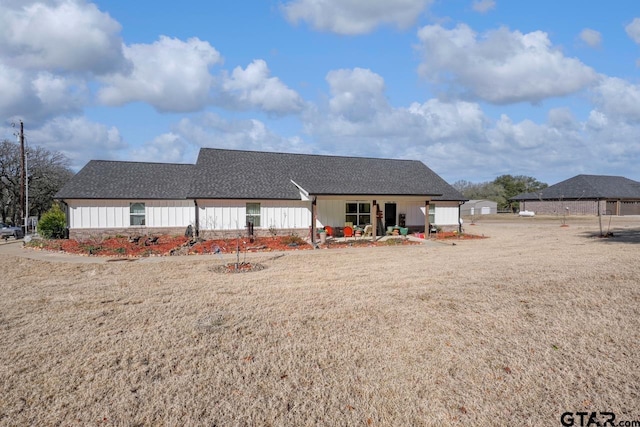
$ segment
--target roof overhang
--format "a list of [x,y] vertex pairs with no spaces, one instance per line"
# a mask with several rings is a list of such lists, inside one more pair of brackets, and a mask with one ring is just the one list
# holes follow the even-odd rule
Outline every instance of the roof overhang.
[[311,194],[319,200],[369,200],[402,201],[430,200],[434,197],[440,196],[442,194],[430,195],[421,194],[419,195],[393,194]]

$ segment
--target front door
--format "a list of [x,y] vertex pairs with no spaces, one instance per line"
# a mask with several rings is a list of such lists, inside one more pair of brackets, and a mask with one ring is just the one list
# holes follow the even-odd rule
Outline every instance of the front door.
[[394,203],[385,203],[384,214],[385,212],[384,218],[385,216],[385,228],[391,226],[395,226],[396,224],[396,204]]

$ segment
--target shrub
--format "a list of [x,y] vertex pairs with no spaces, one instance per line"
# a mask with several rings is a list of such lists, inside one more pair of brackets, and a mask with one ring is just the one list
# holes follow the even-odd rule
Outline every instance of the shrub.
[[302,245],[307,244],[305,240],[296,235],[291,235],[287,236],[283,236],[280,241],[284,244],[291,245]]
[[66,218],[64,213],[57,204],[54,204],[50,210],[43,214],[38,224],[38,231],[43,237],[56,239],[65,237]]

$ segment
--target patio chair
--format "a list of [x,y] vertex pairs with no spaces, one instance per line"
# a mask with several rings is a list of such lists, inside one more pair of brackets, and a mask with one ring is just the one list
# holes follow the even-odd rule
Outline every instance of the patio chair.
[[373,227],[371,224],[367,224],[364,229],[363,236],[372,236],[373,231]]
[[344,236],[345,237],[353,237],[353,228],[349,226],[345,226],[343,230]]
[[333,232],[333,228],[330,226],[325,226],[324,228],[328,237],[333,237],[334,233]]

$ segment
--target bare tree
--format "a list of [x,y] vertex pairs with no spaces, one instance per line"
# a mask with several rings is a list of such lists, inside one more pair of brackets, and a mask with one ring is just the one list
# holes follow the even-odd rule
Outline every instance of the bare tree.
[[[73,175],[68,165],[68,160],[62,153],[50,151],[41,147],[32,147],[26,147],[26,154],[28,161],[27,179],[29,190],[29,216],[39,216],[50,208],[55,194]],[[20,163],[20,148],[18,144],[5,140],[0,143],[0,213],[2,217],[2,222],[9,222],[16,224],[22,224],[20,200],[20,174],[21,170]]]

